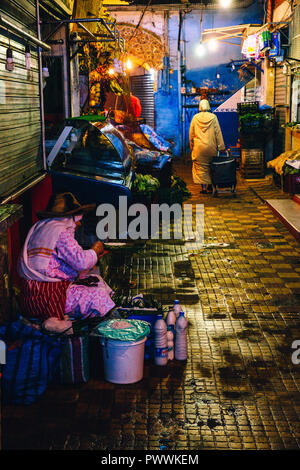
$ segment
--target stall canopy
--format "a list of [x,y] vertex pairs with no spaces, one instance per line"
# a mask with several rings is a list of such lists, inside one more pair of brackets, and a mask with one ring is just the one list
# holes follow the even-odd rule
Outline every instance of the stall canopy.
[[[211,29],[205,29],[202,33],[202,43],[212,40],[217,40],[222,42],[227,43],[229,39],[243,38],[244,37],[252,34],[256,32],[262,25],[244,24],[239,25],[235,25],[227,27],[223,27]],[[237,44],[236,42],[231,44]]]

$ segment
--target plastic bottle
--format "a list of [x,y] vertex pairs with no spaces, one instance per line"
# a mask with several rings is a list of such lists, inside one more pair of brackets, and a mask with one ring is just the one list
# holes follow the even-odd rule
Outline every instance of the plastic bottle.
[[163,315],[158,315],[156,321],[154,325],[155,357],[155,364],[163,366],[167,364],[168,360],[168,355],[167,332],[167,327],[166,323],[163,319]]
[[173,360],[174,358],[174,334],[171,328],[171,326],[168,326],[167,329],[167,337],[168,355],[168,360]]
[[179,303],[179,300],[175,300],[174,303],[173,310],[176,316],[177,319],[179,315],[182,310],[182,309]]
[[175,347],[175,359],[178,360],[186,360],[187,358],[187,328],[188,324],[187,320],[184,315],[184,312],[180,312],[178,319],[176,321],[175,330],[176,334]]
[[172,331],[174,336],[174,341],[175,339],[175,330],[176,316],[173,309],[170,309],[167,315],[166,321],[167,325],[167,327],[170,327],[171,331]]

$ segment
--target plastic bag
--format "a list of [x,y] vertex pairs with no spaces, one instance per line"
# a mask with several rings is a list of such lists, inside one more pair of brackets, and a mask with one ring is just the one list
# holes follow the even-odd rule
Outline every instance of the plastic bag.
[[101,323],[95,330],[95,333],[105,338],[110,339],[122,341],[138,341],[144,338],[150,334],[150,325],[148,322],[141,320],[135,320],[113,319]]

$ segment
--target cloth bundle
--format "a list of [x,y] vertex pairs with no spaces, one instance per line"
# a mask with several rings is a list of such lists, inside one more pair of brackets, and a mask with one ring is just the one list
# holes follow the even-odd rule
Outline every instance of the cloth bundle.
[[282,175],[283,173],[283,168],[286,161],[291,160],[300,160],[300,149],[296,150],[294,150],[285,152],[280,155],[276,158],[268,162],[267,165],[268,168],[273,168],[277,174]]
[[0,328],[0,339],[4,341],[7,346],[6,363],[3,368],[2,379],[2,393],[3,403],[28,405],[34,403],[45,391],[48,385],[53,379],[56,373],[64,343],[64,337],[50,336],[24,323],[19,319],[13,322],[4,324]]

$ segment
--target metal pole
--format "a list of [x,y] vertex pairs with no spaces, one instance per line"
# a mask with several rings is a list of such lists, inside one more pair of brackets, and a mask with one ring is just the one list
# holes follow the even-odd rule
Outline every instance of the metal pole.
[[[39,76],[39,80],[40,102],[40,106],[41,128],[41,140],[43,160],[43,166],[44,170],[47,170],[46,154],[45,141],[45,129],[44,106],[43,88],[42,69],[42,60],[41,51],[38,47],[38,56]],[[41,37],[40,26],[39,4],[39,0],[36,0],[36,7],[37,29],[37,35],[39,41]]]
[[71,90],[71,77],[70,62],[71,64],[70,55],[70,30],[69,23],[68,23],[66,24],[65,24],[66,46],[66,83],[66,87],[65,92],[67,92],[67,98],[65,101],[66,105],[67,103],[66,117],[72,117],[72,108],[71,101],[72,103]]
[[[40,37],[38,35],[38,39],[28,33],[27,33],[20,28],[15,25],[7,20],[1,15],[0,16],[0,23],[5,27],[11,30],[17,34],[18,35],[30,41],[39,47],[40,47],[50,52],[51,48],[51,47],[45,43],[41,41],[40,42]],[[38,21],[38,29],[39,27],[39,19]]]
[[180,39],[181,35],[182,17],[182,13],[179,9],[178,16],[179,19],[178,34],[177,60],[178,64],[178,99],[179,121],[179,145],[180,157],[182,153],[182,107],[181,86],[181,41]]
[[[186,113],[186,108],[183,107],[183,97],[182,100],[181,104],[182,110],[182,143],[184,158],[185,163],[187,163],[187,154],[186,147],[187,149],[186,134],[186,119],[185,121]],[[183,41],[182,53],[183,57],[182,60],[184,67],[185,71],[186,69],[186,44],[185,37],[186,33],[185,28],[185,13],[183,13],[182,28],[182,43]],[[186,103],[186,94],[184,98],[184,103]]]
[[43,174],[26,185],[26,186],[2,200],[1,201],[1,205],[5,204],[14,200],[28,190],[35,186],[40,182],[46,177],[46,173]]

